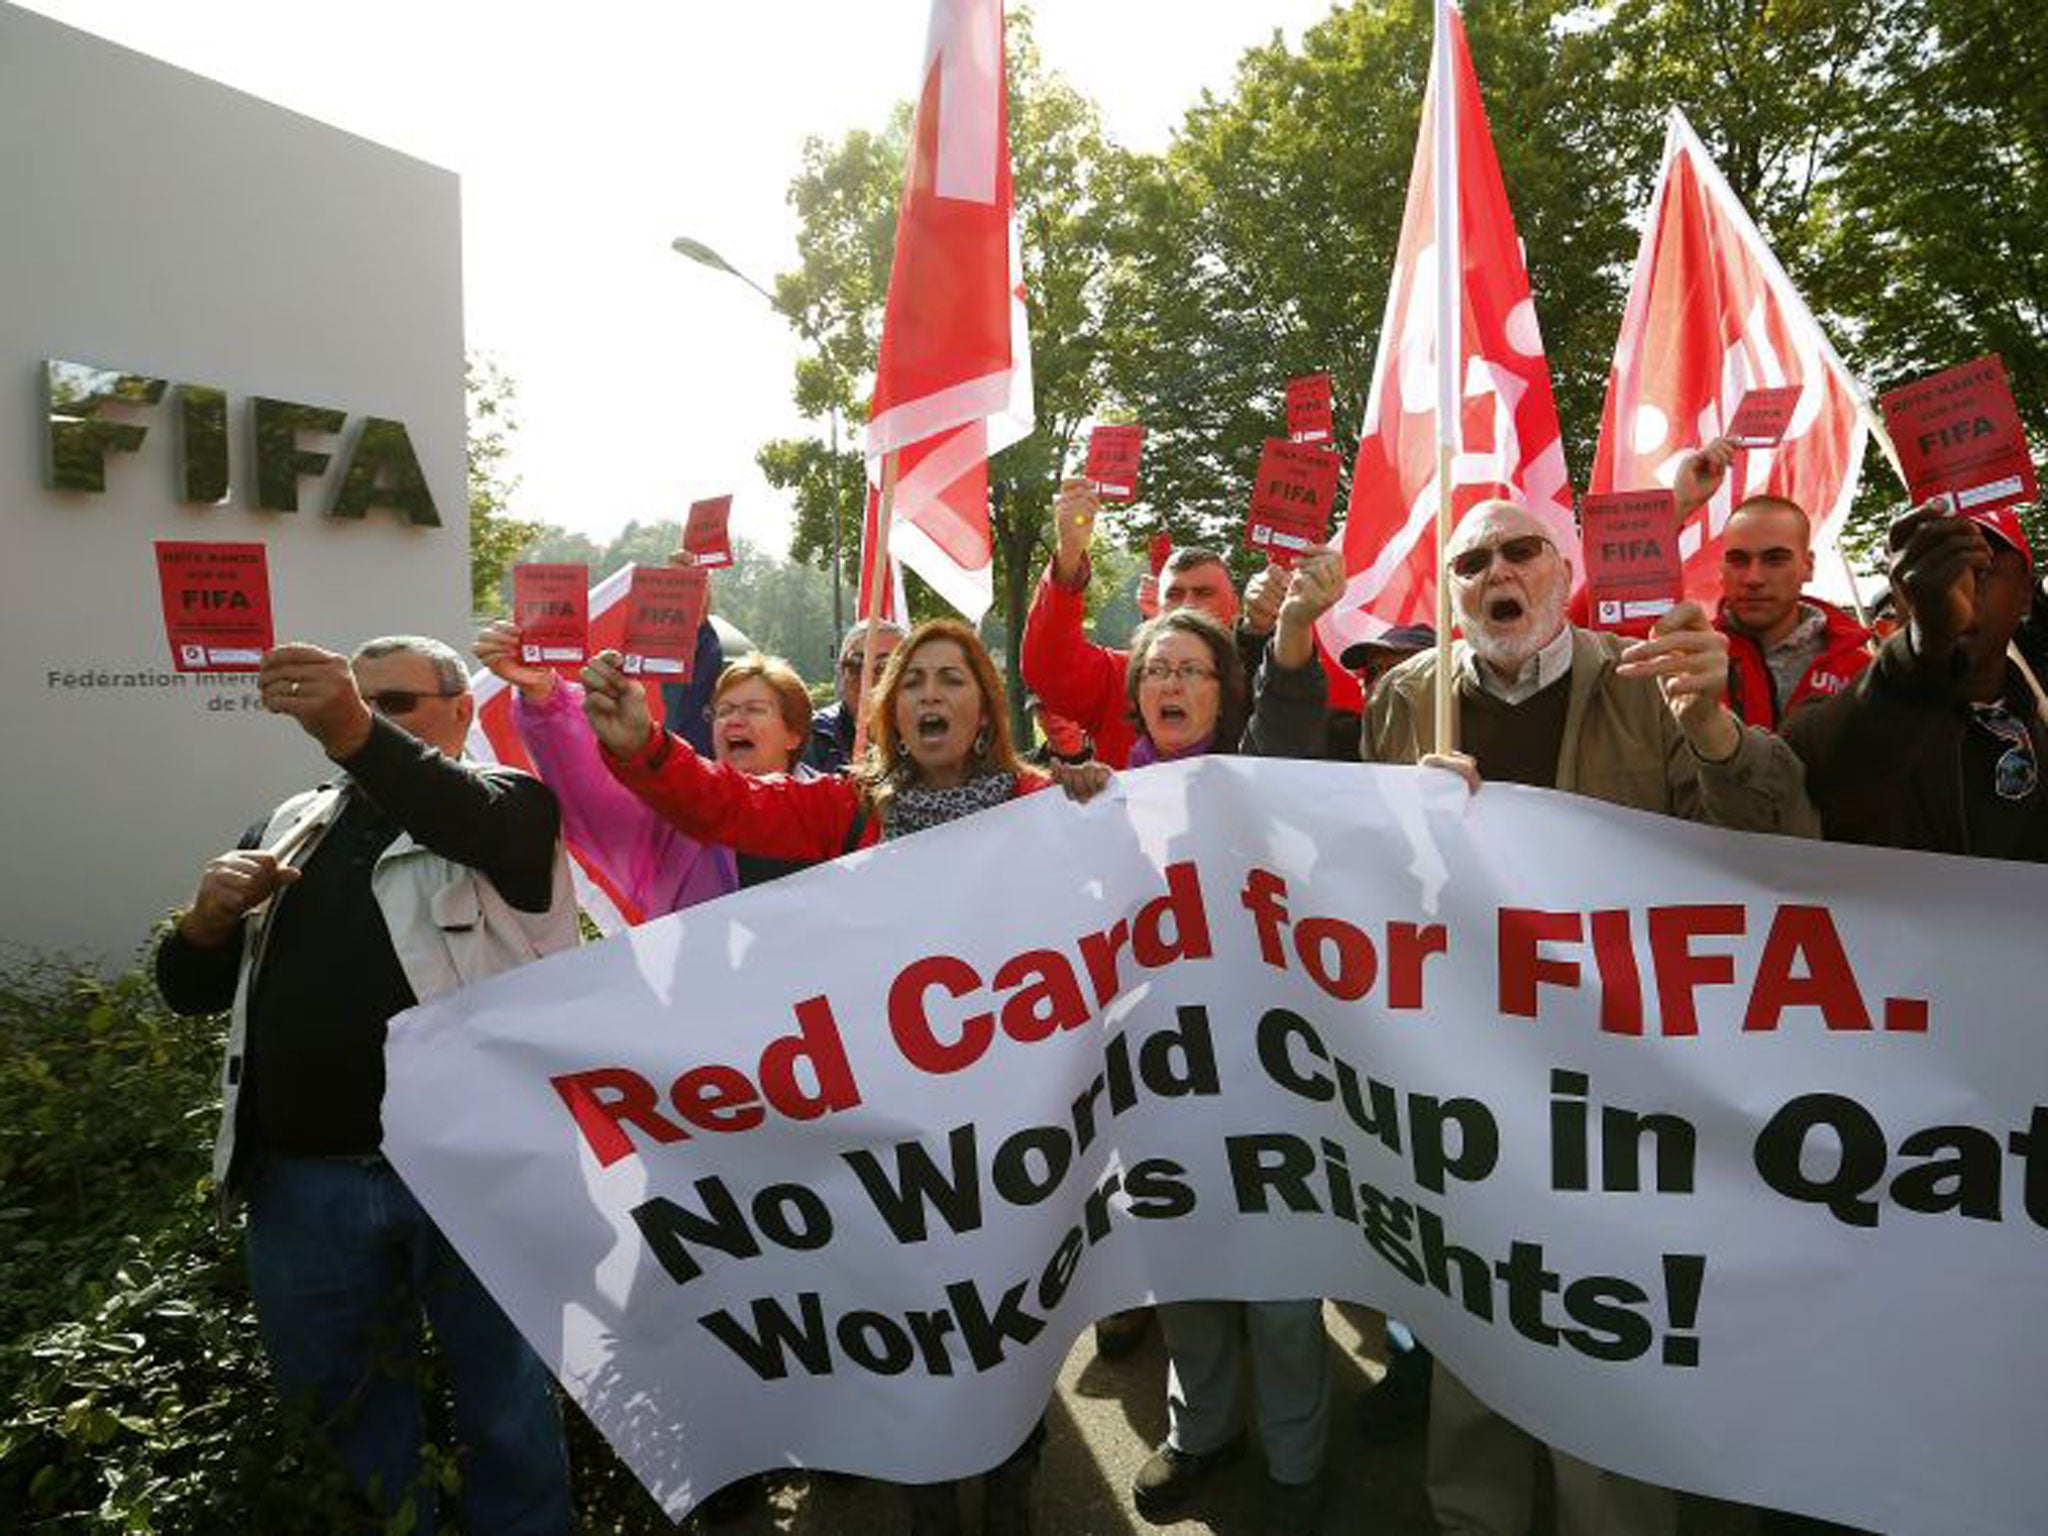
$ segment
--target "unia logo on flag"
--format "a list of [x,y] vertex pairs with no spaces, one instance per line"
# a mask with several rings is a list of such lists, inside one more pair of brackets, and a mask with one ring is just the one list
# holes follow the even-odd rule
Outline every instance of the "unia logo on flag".
[[1854,496],[1865,444],[1864,396],[1685,118],[1674,109],[1611,371],[1589,494],[1672,486],[1684,458],[1732,428],[1737,409],[1751,389],[1797,386],[1800,392],[1780,441],[1741,452],[1709,505],[1680,531],[1686,593],[1711,601],[1718,595],[1721,535],[1734,506],[1762,492],[1787,497],[1813,519],[1817,543],[1834,542]]

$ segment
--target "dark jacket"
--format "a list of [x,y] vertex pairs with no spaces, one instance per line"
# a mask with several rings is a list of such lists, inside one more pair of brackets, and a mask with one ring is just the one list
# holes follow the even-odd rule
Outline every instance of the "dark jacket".
[[[1973,723],[1957,678],[1921,663],[1903,630],[1886,641],[1875,660],[1847,690],[1798,711],[1787,724],[1783,736],[1806,764],[1806,785],[1830,840],[1948,853],[2037,860],[2048,859],[2048,787],[2036,785],[2031,818],[2019,802],[1999,802],[1989,764],[1975,760],[1997,756],[1997,743]],[[2030,692],[2015,670],[2008,667],[2006,696],[2010,709],[2029,726],[2038,765],[2048,741]]]
[[842,701],[837,700],[814,712],[810,733],[801,757],[801,762],[815,771],[826,774],[844,771],[850,762],[855,734],[855,715]]

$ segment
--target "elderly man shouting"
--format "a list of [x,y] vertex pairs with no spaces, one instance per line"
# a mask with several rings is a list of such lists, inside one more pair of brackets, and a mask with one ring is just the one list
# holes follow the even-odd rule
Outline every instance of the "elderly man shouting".
[[[1631,644],[1566,622],[1573,567],[1546,524],[1513,503],[1491,500],[1468,513],[1450,542],[1447,577],[1464,638],[1454,649],[1456,722],[1461,752],[1448,753],[1434,740],[1433,702],[1438,652],[1425,650],[1387,674],[1373,696],[1361,743],[1364,760],[1385,763],[1427,762],[1456,769],[1475,789],[1487,778],[1558,790],[1742,830],[1817,835],[1819,823],[1804,791],[1800,764],[1784,741],[1734,718],[1723,702],[1728,666],[1727,642],[1695,603],[1680,603],[1659,622],[1650,638]],[[1429,1492],[1441,1529],[1463,1536],[1522,1536],[1530,1526],[1539,1446],[1533,1437],[1493,1412],[1440,1364],[1433,1384],[1428,1443]],[[1553,1451],[1560,1536],[1658,1536],[1676,1527],[1673,1495]]]

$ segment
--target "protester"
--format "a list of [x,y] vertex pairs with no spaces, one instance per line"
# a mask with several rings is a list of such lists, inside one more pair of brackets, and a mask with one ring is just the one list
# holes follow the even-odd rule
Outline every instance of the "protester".
[[[643,922],[774,879],[810,862],[769,860],[687,837],[609,775],[584,712],[581,685],[559,678],[553,668],[523,664],[519,628],[512,621],[496,621],[479,633],[474,648],[479,660],[513,688],[513,727],[540,777],[558,794],[565,837]],[[754,652],[723,668],[710,692],[711,747],[717,759],[750,774],[811,772],[795,760],[811,732],[811,701],[802,680],[785,661]],[[758,1475],[737,1480],[712,1494],[702,1505],[705,1520],[713,1526],[740,1519],[766,1501],[766,1480]],[[687,685],[664,685],[668,698],[696,697],[698,678]],[[700,626],[699,653],[703,653],[706,628]]]
[[[583,689],[547,668],[521,663],[518,627],[500,620],[480,631],[474,648],[480,661],[514,688],[513,725],[536,770],[559,797],[566,838],[643,918],[657,917],[776,877],[802,865],[764,859],[686,836],[619,784],[606,769],[582,706]],[[809,737],[813,718],[807,689],[784,660],[752,653],[726,667],[711,689],[712,751],[718,760],[749,774],[810,773],[796,759]]]
[[[1730,640],[1729,705],[1744,722],[1777,731],[1794,708],[1841,689],[1868,663],[1873,636],[1854,616],[1803,591],[1814,575],[1810,520],[1805,510],[1790,498],[1765,494],[1749,497],[1735,508],[1722,532],[1721,597],[1715,624]],[[1739,448],[1729,439],[1720,437],[1682,463],[1675,485],[1680,522],[1718,492]]]
[[1892,528],[1893,585],[1908,621],[1850,688],[1797,714],[1787,734],[1806,765],[1808,786],[1831,839],[1901,848],[2019,860],[2048,860],[2048,794],[2039,782],[2044,736],[2042,704],[2007,650],[2035,598],[2033,555],[2013,509],[1944,516],[1944,504],[1928,503],[1907,514]]
[[1393,627],[1372,638],[1356,642],[1346,647],[1340,658],[1340,664],[1357,679],[1365,696],[1369,699],[1380,677],[1411,655],[1434,648],[1436,641],[1436,631],[1427,623]]
[[[1508,501],[1488,501],[1469,512],[1451,539],[1446,573],[1465,637],[1453,650],[1459,753],[1444,753],[1433,735],[1437,652],[1422,652],[1388,673],[1371,699],[1361,753],[1368,762],[1431,762],[1460,772],[1476,790],[1483,778],[1536,785],[1731,828],[1812,836],[1818,828],[1796,758],[1784,741],[1738,721],[1723,704],[1728,645],[1695,603],[1681,603],[1659,621],[1651,637],[1630,645],[1566,622],[1572,565],[1539,518]],[[1491,1410],[1450,1372],[1438,1366],[1432,1383],[1427,1458],[1430,1499],[1441,1527],[1475,1536],[1523,1536],[1529,1527],[1540,1446],[1534,1437]],[[1599,1469],[1551,1447],[1560,1536],[1655,1536],[1675,1530],[1675,1501],[1671,1492]]]
[[390,636],[362,645],[352,660],[307,644],[283,644],[265,653],[256,678],[263,707],[296,720],[342,771],[334,780],[287,800],[203,871],[194,899],[156,951],[155,978],[166,1003],[182,1014],[232,1010],[214,1169],[225,1199],[247,1197],[247,1260],[262,1339],[281,1393],[336,1445],[356,1492],[382,1523],[427,1534],[435,1529],[435,1475],[421,1470],[420,1313],[424,1309],[443,1358],[464,1455],[460,1497],[462,1527],[476,1536],[553,1536],[573,1528],[565,1444],[550,1375],[380,1154],[386,1022],[407,1007],[578,941],[555,796],[530,775],[458,761],[474,707],[459,657],[435,640]]
[[[1435,630],[1426,623],[1394,627],[1372,639],[1356,642],[1346,647],[1339,659],[1340,665],[1358,682],[1362,702],[1369,699],[1380,677],[1408,656],[1435,645]],[[1331,709],[1326,736],[1326,755],[1333,760],[1346,761],[1358,758],[1363,719],[1359,711]],[[1404,1349],[1412,1346],[1412,1336],[1405,1335]],[[1427,1365],[1426,1351],[1421,1362]],[[1423,1395],[1426,1401],[1426,1379]]]
[[[870,625],[864,620],[851,627],[843,637],[836,664],[837,700],[815,712],[803,757],[804,764],[820,773],[842,772],[851,761],[858,717],[858,698],[863,686],[864,639]],[[875,620],[874,665],[866,681],[871,687],[888,658],[904,637],[904,627],[893,621]]]
[[[1301,1536],[1316,1529],[1321,1513],[1330,1395],[1328,1351],[1320,1298],[1255,1302],[1189,1300],[1157,1308],[1169,1354],[1168,1435],[1136,1474],[1131,1493],[1138,1513],[1151,1521],[1169,1520],[1215,1469],[1233,1460],[1244,1444],[1237,1420],[1242,1337],[1250,1337],[1256,1423],[1268,1460],[1261,1519],[1269,1536]],[[1313,618],[1332,603],[1345,582],[1341,555],[1323,549],[1302,560],[1287,577],[1274,640],[1259,677],[1248,721],[1237,648],[1224,628],[1198,608],[1172,608],[1143,626],[1133,639],[1126,693],[1139,730],[1132,767],[1216,753],[1312,758],[1321,756],[1325,684],[1313,637]]]
[[[602,653],[584,668],[585,707],[610,769],[623,783],[688,835],[772,858],[819,860],[938,826],[1058,782],[1076,799],[1087,799],[1107,784],[1109,772],[1098,763],[1056,768],[1050,777],[1023,764],[1012,744],[1002,686],[993,662],[970,625],[943,617],[917,626],[893,653],[874,692],[865,757],[848,774],[814,778],[753,778],[729,765],[707,762],[678,736],[653,727],[641,686],[624,672],[614,651]],[[1036,1469],[1045,1434],[1042,1422],[1017,1451],[986,1475],[984,1536],[1020,1536],[1031,1529]],[[913,1536],[949,1536],[961,1528],[955,1485],[934,1483],[910,1490]]]
[[[1101,502],[1087,481],[1072,478],[1063,483],[1054,508],[1056,552],[1037,590],[1025,626],[1020,659],[1025,684],[1055,711],[1076,721],[1092,738],[1098,758],[1113,767],[1126,766],[1135,736],[1126,712],[1124,692],[1128,655],[1088,640],[1084,630],[1090,542]],[[1160,611],[1186,606],[1200,608],[1228,627],[1238,618],[1238,596],[1220,556],[1206,549],[1176,548],[1166,565]],[[1277,595],[1253,607],[1237,636],[1248,674],[1255,672],[1279,604]]]
[[[1845,690],[1799,713],[1784,733],[1806,764],[1808,788],[1831,840],[2017,860],[2048,860],[2048,797],[2039,784],[2045,707],[2013,642],[2041,598],[2029,542],[2012,508],[1952,517],[1947,498],[1935,498],[1894,523],[1889,536],[1894,555],[1890,587],[1905,622],[1885,638],[1874,662]],[[1861,1536],[1854,1528],[1804,1515],[1759,1509],[1759,1536]]]

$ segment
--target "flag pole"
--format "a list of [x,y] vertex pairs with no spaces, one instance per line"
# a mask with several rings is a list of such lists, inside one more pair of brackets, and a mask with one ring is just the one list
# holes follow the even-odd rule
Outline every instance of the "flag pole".
[[1437,492],[1435,547],[1437,659],[1434,700],[1434,743],[1439,754],[1457,750],[1453,694],[1450,593],[1446,562],[1453,517],[1451,472],[1457,437],[1459,376],[1462,357],[1462,256],[1459,221],[1455,92],[1450,42],[1450,0],[1436,0],[1433,46],[1433,206],[1436,250]]
[[[1858,413],[1902,485],[1906,486],[1908,482],[1895,444],[1888,430],[1861,390],[1859,381],[1851,380],[1856,389]],[[1859,622],[1867,629],[1871,628],[1871,619],[1852,565],[1836,531],[1831,536],[1831,543],[1847,579],[1852,604]]]
[[892,448],[884,457],[874,534],[864,548],[860,591],[867,592],[869,599],[862,640],[862,668],[855,696],[856,727],[849,767],[857,768],[864,753],[867,733],[867,704],[875,673],[875,646],[882,595],[882,583],[888,573],[888,534],[892,521],[898,469],[898,452]]

